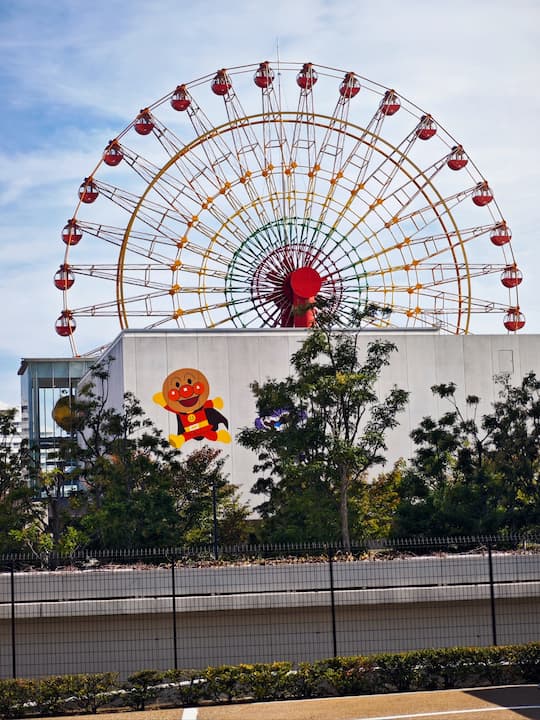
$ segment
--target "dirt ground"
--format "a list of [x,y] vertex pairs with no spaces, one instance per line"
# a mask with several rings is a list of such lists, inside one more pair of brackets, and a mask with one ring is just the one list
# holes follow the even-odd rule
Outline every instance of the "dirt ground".
[[[291,701],[183,709],[182,708],[128,712],[124,720],[369,720],[392,720],[397,717],[405,720],[419,718],[425,720],[540,720],[540,688],[535,685],[518,686],[378,695],[298,701]],[[123,720],[124,713],[99,713],[99,720]],[[68,720],[90,720],[87,716],[73,716]]]

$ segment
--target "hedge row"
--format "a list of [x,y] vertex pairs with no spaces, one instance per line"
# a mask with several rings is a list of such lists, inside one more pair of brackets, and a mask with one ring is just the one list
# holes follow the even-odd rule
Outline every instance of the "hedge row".
[[144,709],[148,704],[173,707],[211,703],[309,698],[419,690],[441,689],[505,684],[534,683],[540,681],[540,642],[521,645],[480,648],[454,648],[352,657],[342,657],[295,665],[289,662],[280,662],[211,667],[203,671],[185,670],[154,671],[148,670],[135,673],[122,683],[116,673],[56,676],[35,680],[0,680],[0,719],[78,713],[96,713],[100,707]]

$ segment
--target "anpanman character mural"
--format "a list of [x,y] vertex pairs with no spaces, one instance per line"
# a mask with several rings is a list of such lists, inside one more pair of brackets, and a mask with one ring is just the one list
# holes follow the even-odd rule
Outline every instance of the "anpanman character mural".
[[165,409],[176,414],[178,423],[178,434],[169,436],[169,441],[174,447],[179,448],[190,439],[217,441],[225,443],[231,443],[231,436],[227,430],[218,426],[223,425],[228,428],[228,421],[219,411],[223,406],[223,400],[219,397],[209,400],[209,383],[206,377],[201,371],[191,368],[181,368],[170,373],[163,382],[162,391],[155,394],[153,400]]

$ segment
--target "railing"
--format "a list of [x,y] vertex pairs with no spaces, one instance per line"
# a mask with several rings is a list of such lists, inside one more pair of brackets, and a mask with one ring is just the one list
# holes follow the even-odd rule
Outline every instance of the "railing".
[[0,677],[38,677],[50,674],[117,671],[123,676],[140,669],[201,668],[211,665],[287,660],[300,662],[340,655],[353,655],[461,645],[487,646],[540,640],[540,545],[537,538],[482,537],[478,538],[413,539],[367,542],[347,553],[330,546],[257,546],[219,549],[217,561],[214,549],[174,549],[89,553],[69,558],[47,557],[41,564],[25,556],[0,556]]

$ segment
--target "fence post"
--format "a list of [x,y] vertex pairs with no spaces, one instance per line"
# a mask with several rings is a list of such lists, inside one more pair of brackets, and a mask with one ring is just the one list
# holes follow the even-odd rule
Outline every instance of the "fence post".
[[487,543],[488,550],[488,561],[489,575],[490,597],[491,620],[492,632],[492,645],[497,647],[497,635],[496,612],[495,602],[494,581],[492,549],[491,541]]
[[213,550],[214,558],[217,562],[219,554],[218,541],[219,543],[218,529],[217,506],[217,494],[216,481],[214,477],[212,477],[212,497],[213,519]]
[[177,629],[176,606],[175,572],[175,557],[173,553],[171,560],[171,581],[172,603],[173,634],[174,669],[177,670],[178,668],[177,637]]
[[16,680],[16,645],[15,622],[15,593],[14,570],[14,563],[12,560],[10,567],[10,582],[11,604],[11,639],[12,661],[12,678]]
[[335,596],[333,566],[333,549],[329,547],[329,578],[330,584],[331,606],[332,629],[333,647],[333,657],[337,657],[337,642],[336,621]]

